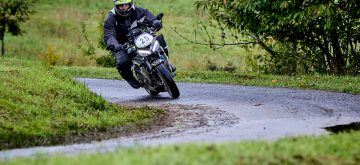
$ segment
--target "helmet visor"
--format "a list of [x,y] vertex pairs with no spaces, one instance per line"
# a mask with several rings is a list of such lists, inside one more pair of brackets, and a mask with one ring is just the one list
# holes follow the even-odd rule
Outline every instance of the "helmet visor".
[[128,3],[124,4],[116,5],[116,7],[118,10],[125,11],[129,10],[131,5],[130,3]]
[[132,0],[114,0],[114,2],[115,6],[119,5],[128,4],[132,3]]

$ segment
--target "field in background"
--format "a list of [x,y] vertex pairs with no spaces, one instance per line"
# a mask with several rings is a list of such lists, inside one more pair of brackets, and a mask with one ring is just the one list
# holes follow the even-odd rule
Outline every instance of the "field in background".
[[[95,48],[95,55],[98,57],[106,54],[107,52],[97,47],[100,30],[99,25],[103,13],[107,13],[113,6],[112,0],[101,1],[91,0],[84,1],[56,0],[51,1],[43,0],[39,0],[33,7],[36,11],[29,21],[21,26],[27,32],[22,36],[13,37],[8,34],[5,38],[7,55],[26,56],[35,57],[39,59],[43,58],[45,52],[49,47],[53,47],[60,56],[58,65],[95,66],[95,60],[84,56],[84,50],[89,49],[89,44]],[[190,39],[194,39],[194,29],[198,26],[200,21],[206,19],[206,14],[201,11],[197,11],[194,5],[195,0],[158,0],[156,1],[144,0],[136,2],[137,5],[146,7],[155,14],[162,12],[165,14],[163,21],[164,29],[162,31],[169,45],[171,61],[181,70],[204,70],[209,60],[219,67],[224,66],[230,62],[234,64],[238,71],[245,71],[245,62],[244,55],[251,53],[246,50],[236,46],[222,48],[215,51],[206,46],[196,45],[189,43],[173,32],[170,27],[176,28],[177,31]],[[90,43],[86,43],[85,35],[89,38]],[[201,42],[199,35],[197,40]],[[216,37],[221,36],[218,33]]]

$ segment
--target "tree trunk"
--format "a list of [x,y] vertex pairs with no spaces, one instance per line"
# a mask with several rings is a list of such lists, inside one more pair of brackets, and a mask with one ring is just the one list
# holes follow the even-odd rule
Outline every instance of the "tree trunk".
[[1,56],[4,57],[5,57],[5,51],[4,44],[5,28],[4,27],[0,29],[0,33],[1,47]]
[[5,53],[4,50],[5,52],[4,47],[4,38],[2,38],[1,41],[1,56],[4,57],[5,57]]
[[1,20],[2,27],[1,25],[0,32],[1,48],[1,56],[4,57],[5,57],[4,43],[5,33],[6,29],[5,28],[6,23],[5,25],[6,22],[5,17],[6,19],[5,15],[0,16],[4,19]]
[[342,53],[339,42],[338,34],[336,30],[337,29],[333,29],[333,31],[331,33],[331,41],[335,58],[335,60],[336,74],[340,75],[344,75],[345,73],[345,64],[344,55]]
[[319,49],[320,47],[321,52],[323,53],[326,60],[327,66],[329,67],[330,71],[330,73],[334,73],[335,72],[334,63],[335,59],[332,57],[328,48],[328,46],[326,46],[327,42],[326,40],[322,41],[320,38],[320,37],[319,35],[316,44]]

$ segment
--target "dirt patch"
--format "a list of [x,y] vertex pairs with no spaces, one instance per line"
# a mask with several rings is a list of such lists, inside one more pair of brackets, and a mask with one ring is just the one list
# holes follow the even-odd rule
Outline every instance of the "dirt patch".
[[205,105],[198,104],[196,105],[169,104],[156,104],[152,105],[151,103],[145,104],[130,102],[119,102],[119,104],[132,107],[147,106],[163,109],[167,116],[161,120],[165,120],[154,124],[151,130],[146,133],[134,135],[133,136],[137,138],[141,138],[145,139],[150,138],[157,138],[169,136],[176,136],[176,134],[187,132],[194,134],[211,131],[219,127],[233,124],[238,122],[238,118],[234,115],[218,109]]
[[160,113],[154,118],[150,120],[146,120],[140,123],[110,128],[105,128],[100,130],[95,128],[89,129],[88,131],[81,133],[75,133],[66,135],[47,138],[35,137],[18,145],[12,145],[16,147],[5,146],[1,149],[24,148],[35,146],[65,145],[72,144],[88,143],[122,137],[133,137],[139,139],[157,138],[178,135],[187,131],[193,134],[210,131],[215,129],[219,126],[229,125],[234,123],[238,120],[232,115],[223,111],[204,105],[192,105],[170,104],[154,104],[156,105],[130,102],[119,102],[119,106],[132,107],[136,107],[147,106],[155,108],[162,109],[164,113]]

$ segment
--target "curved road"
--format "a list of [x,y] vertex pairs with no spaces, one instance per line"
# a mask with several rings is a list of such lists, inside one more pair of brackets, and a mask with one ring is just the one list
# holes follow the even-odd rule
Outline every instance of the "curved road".
[[[171,99],[167,93],[162,93],[158,96],[154,97],[149,96],[144,89],[132,89],[126,82],[115,80],[93,79],[82,78],[76,80],[85,84],[90,90],[102,96],[111,102],[115,102],[121,104],[144,104],[154,106],[184,107],[188,106],[188,108],[178,108],[180,113],[188,113],[188,115],[202,113],[201,115],[185,120],[180,121],[170,128],[165,128],[157,133],[136,135],[131,137],[126,137],[88,144],[80,144],[64,146],[44,147],[39,147],[28,149],[18,149],[0,152],[0,158],[8,158],[16,156],[25,156],[32,155],[38,152],[53,153],[71,153],[100,151],[111,151],[123,147],[127,147],[137,145],[152,145],[176,143],[191,142],[215,142],[249,140],[272,140],[289,136],[326,134],[324,127],[326,127],[360,121],[360,95],[356,95],[310,90],[305,90],[281,88],[273,88],[212,84],[178,83],[181,94],[179,99]],[[189,124],[199,117],[203,119],[197,124]]]

